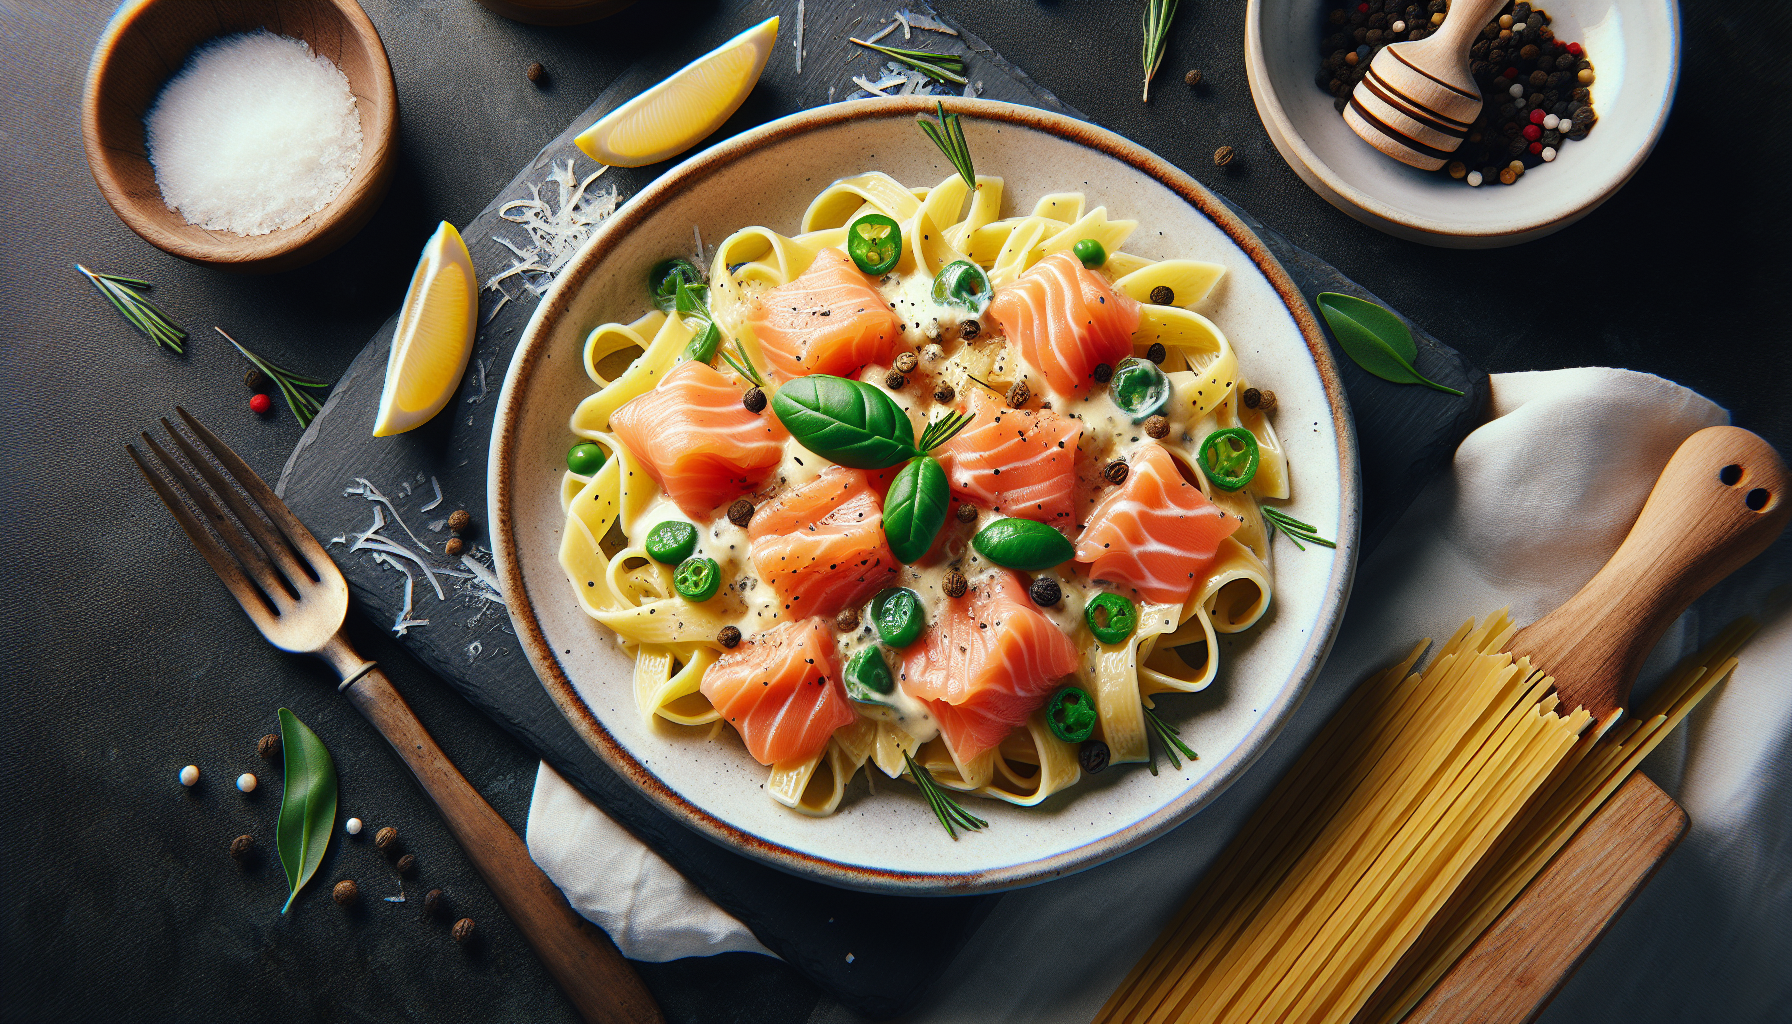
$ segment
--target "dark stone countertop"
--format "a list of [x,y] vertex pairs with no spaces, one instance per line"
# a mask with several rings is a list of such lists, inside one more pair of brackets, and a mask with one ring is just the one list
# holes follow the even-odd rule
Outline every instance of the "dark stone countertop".
[[[241,363],[209,330],[216,323],[276,361],[327,376],[338,373],[391,313],[434,221],[464,222],[646,48],[674,45],[680,22],[713,14],[713,3],[642,3],[614,20],[567,30],[506,23],[467,0],[366,0],[392,61],[403,109],[398,177],[379,215],[354,241],[314,266],[267,278],[232,277],[183,264],[140,241],[113,217],[88,176],[76,123],[88,55],[112,7],[107,2],[0,0],[0,131],[7,231],[0,241],[4,403],[0,408],[0,516],[12,538],[0,624],[0,796],[0,1016],[4,1019],[571,1019],[570,1009],[376,733],[334,695],[322,664],[271,650],[209,575],[124,456],[122,445],[179,402],[209,421],[263,474],[274,477],[300,432],[284,410],[262,422],[247,413]],[[1395,240],[1349,220],[1308,190],[1274,152],[1251,106],[1240,47],[1244,4],[1183,4],[1152,105],[1137,100],[1139,4],[1093,0],[936,0],[1016,65],[1096,121],[1155,149],[1376,293],[1493,372],[1604,363],[1678,379],[1734,410],[1737,421],[1792,452],[1792,347],[1773,307],[1788,277],[1786,168],[1792,163],[1792,8],[1772,0],[1686,7],[1681,93],[1658,149],[1627,187],[1576,227],[1506,251],[1452,252]],[[369,832],[333,846],[319,878],[356,877],[370,900],[343,915],[319,888],[281,918],[286,883],[271,850],[280,779],[253,752],[281,705],[291,708],[331,744],[341,774],[343,811],[366,819]],[[373,627],[357,624],[356,644],[382,664],[462,771],[519,830],[525,820],[536,760]],[[780,963],[737,954],[640,968],[671,1020],[802,1020],[818,993]],[[74,275],[74,262],[154,280],[158,302],[195,334],[188,357],[174,357],[137,336]],[[408,895],[440,886],[482,936],[464,949],[410,904],[380,902],[399,885],[370,846],[371,829],[394,824],[421,864]],[[241,870],[226,855],[231,838],[247,831],[262,841],[263,859]],[[206,772],[199,788],[183,791],[174,775],[187,762]],[[237,794],[231,780],[251,769],[263,778],[256,795]],[[523,78],[532,60],[551,72],[545,90]],[[1203,69],[1205,85],[1191,92],[1178,79],[1189,66]],[[1209,157],[1222,143],[1240,155],[1224,172]]]

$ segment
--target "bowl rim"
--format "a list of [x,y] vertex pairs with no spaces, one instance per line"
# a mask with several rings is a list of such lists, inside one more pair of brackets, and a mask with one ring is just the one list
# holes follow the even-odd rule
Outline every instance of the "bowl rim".
[[[354,235],[373,215],[389,185],[396,163],[397,92],[393,73],[379,33],[356,0],[317,0],[338,13],[352,35],[377,57],[370,80],[371,131],[364,131],[363,151],[357,165],[335,200],[298,224],[257,236],[221,235],[214,244],[201,244],[141,215],[114,166],[115,160],[147,158],[109,145],[102,139],[100,105],[115,51],[128,44],[127,35],[161,0],[127,0],[113,15],[96,41],[83,87],[80,118],[85,156],[95,184],[119,220],[147,242],[181,259],[233,271],[257,273],[288,269],[318,259]],[[170,76],[186,64],[187,52]],[[263,25],[283,35],[280,25]]]
[[1540,238],[1573,224],[1607,201],[1633,177],[1659,141],[1676,98],[1682,51],[1681,17],[1678,0],[1663,0],[1668,21],[1669,57],[1662,101],[1643,141],[1618,172],[1585,203],[1564,212],[1521,219],[1505,230],[1463,229],[1435,219],[1412,215],[1343,180],[1296,132],[1267,73],[1267,60],[1263,51],[1262,10],[1264,0],[1247,0],[1245,19],[1245,51],[1247,79],[1254,104],[1266,130],[1281,156],[1304,182],[1330,204],[1361,222],[1400,238],[1451,248],[1495,248]]
[[1082,846],[1024,863],[986,870],[902,872],[842,862],[769,841],[717,818],[671,789],[616,740],[579,696],[535,614],[522,577],[517,545],[518,511],[508,485],[522,457],[513,440],[522,418],[522,382],[533,377],[548,352],[549,323],[570,310],[572,298],[611,250],[663,202],[721,172],[740,157],[760,147],[848,121],[913,117],[933,110],[936,97],[845,101],[794,113],[735,136],[693,156],[655,180],[599,226],[542,299],[519,340],[498,399],[488,462],[488,519],[495,566],[519,643],[541,682],[579,735],[608,765],[673,818],[719,844],[793,874],[852,889],[908,895],[966,895],[1029,886],[1091,867],[1146,844],[1217,798],[1252,765],[1286,724],[1320,671],[1338,629],[1355,571],[1360,521],[1360,476],[1353,422],[1341,380],[1318,322],[1300,291],[1264,243],[1211,192],[1163,158],[1106,129],[1050,111],[990,100],[954,99],[948,106],[955,112],[1035,130],[1085,146],[1149,175],[1222,229],[1270,282],[1306,343],[1325,393],[1337,442],[1341,486],[1339,542],[1316,627],[1305,637],[1292,677],[1229,754],[1194,788],[1122,829]]

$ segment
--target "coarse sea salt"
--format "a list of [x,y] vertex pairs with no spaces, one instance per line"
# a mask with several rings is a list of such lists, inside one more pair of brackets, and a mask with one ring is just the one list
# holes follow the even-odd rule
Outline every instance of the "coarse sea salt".
[[214,39],[196,50],[178,74],[166,84],[146,118],[148,152],[164,202],[196,227],[257,236],[295,225],[335,200],[359,162],[363,141],[356,101],[345,75],[326,57],[314,55],[305,42],[260,30]]

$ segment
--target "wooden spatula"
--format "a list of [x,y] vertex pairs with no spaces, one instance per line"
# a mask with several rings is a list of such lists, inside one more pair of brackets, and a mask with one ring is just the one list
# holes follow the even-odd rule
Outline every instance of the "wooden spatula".
[[1389,45],[1376,54],[1365,77],[1354,89],[1344,115],[1346,122],[1367,142],[1386,155],[1423,170],[1437,170],[1461,146],[1482,106],[1482,97],[1470,71],[1470,48],[1479,32],[1503,6],[1505,0],[1454,0],[1441,27],[1426,38]]

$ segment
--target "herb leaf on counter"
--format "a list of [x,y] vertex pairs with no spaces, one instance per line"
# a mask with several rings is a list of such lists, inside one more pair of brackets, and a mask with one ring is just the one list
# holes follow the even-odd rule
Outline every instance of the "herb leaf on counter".
[[1143,58],[1144,80],[1142,102],[1149,102],[1149,86],[1163,60],[1169,26],[1174,17],[1179,0],[1147,0],[1143,21]]
[[1417,355],[1417,348],[1409,329],[1400,318],[1379,305],[1356,297],[1334,292],[1321,292],[1316,297],[1316,304],[1340,345],[1351,359],[1371,374],[1397,384],[1421,384],[1446,393],[1461,396],[1463,392],[1432,381],[1419,373],[1413,365]]
[[780,387],[772,402],[773,411],[792,436],[808,450],[839,465],[863,469],[883,469],[917,456],[912,426],[906,413],[883,391],[868,383],[831,375],[815,374],[797,378]]
[[301,375],[279,366],[252,352],[238,342],[220,327],[214,328],[259,370],[276,383],[300,427],[307,427],[322,407],[316,397],[299,389],[304,388],[331,388],[332,383]]
[[284,788],[276,833],[276,845],[289,883],[290,897],[282,909],[282,915],[318,869],[333,832],[338,798],[337,776],[331,756],[319,738],[286,708],[279,708],[284,770]]
[[183,342],[188,337],[188,333],[140,293],[153,287],[148,281],[96,273],[77,263],[77,270],[131,323],[158,345],[167,347],[178,354],[184,354]]
[[939,53],[925,50],[888,47],[857,38],[850,38],[851,42],[885,55],[926,75],[936,81],[962,86],[968,81],[961,73],[964,69],[964,57],[955,54]]

